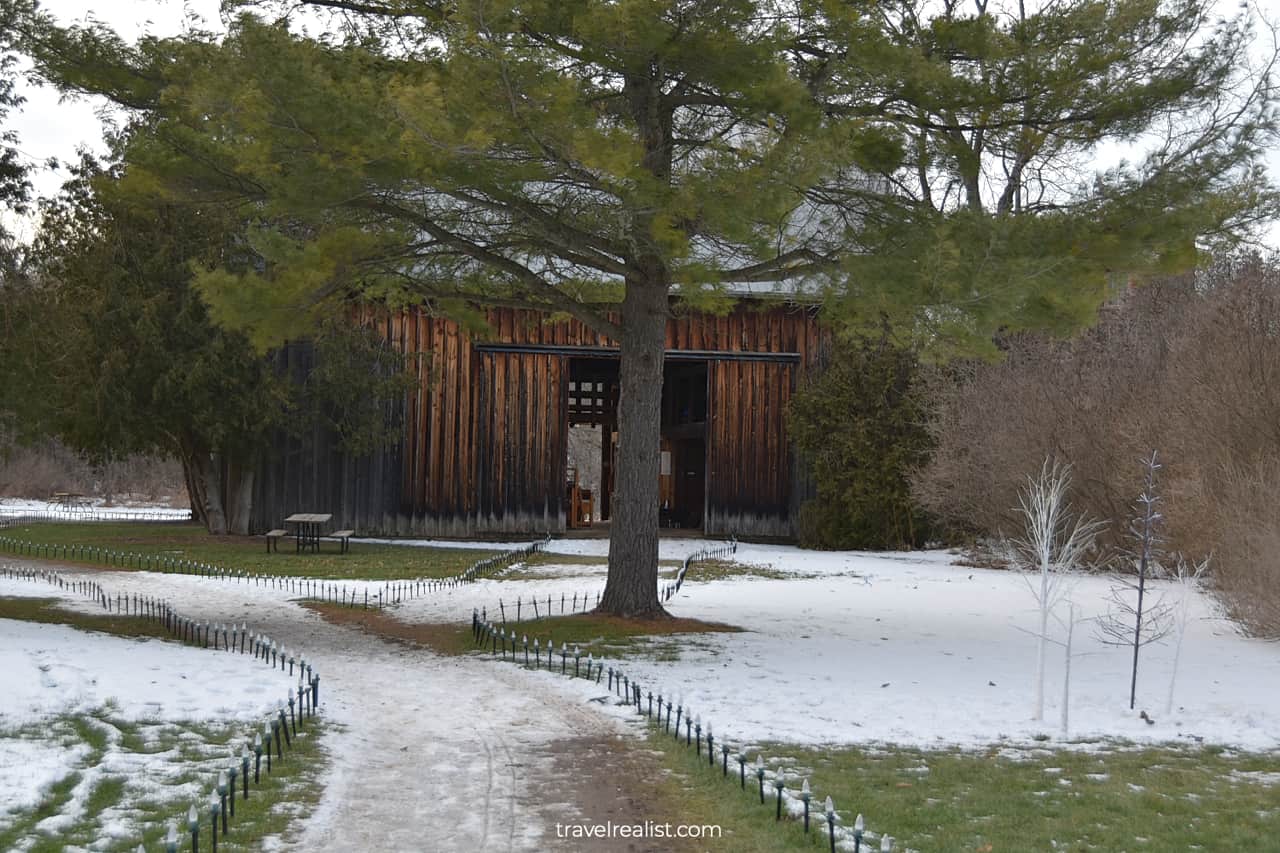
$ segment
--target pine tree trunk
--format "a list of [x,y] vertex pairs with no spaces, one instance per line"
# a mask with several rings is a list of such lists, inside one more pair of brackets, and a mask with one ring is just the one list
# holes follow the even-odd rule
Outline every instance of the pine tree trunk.
[[628,283],[623,305],[620,375],[619,436],[607,584],[598,610],[615,615],[649,618],[665,615],[657,591],[661,404],[666,323],[668,311],[667,286],[660,276],[654,280]]

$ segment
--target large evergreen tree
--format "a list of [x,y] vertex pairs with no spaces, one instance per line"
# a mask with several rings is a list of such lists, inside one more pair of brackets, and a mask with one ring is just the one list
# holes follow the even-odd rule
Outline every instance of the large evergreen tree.
[[[605,610],[639,616],[661,612],[656,593],[659,417],[664,329],[673,290],[694,305],[717,301],[733,283],[815,280],[847,296],[854,316],[889,316],[942,340],[982,341],[998,325],[1079,323],[1092,312],[1107,273],[1184,262],[1197,237],[1231,226],[1258,205],[1258,183],[1241,170],[1257,154],[1265,91],[1226,117],[1207,113],[1234,82],[1243,36],[1231,25],[1174,55],[1166,42],[1201,34],[1202,0],[1067,0],[1036,14],[997,15],[983,4],[968,16],[948,2],[932,14],[909,2],[846,3],[745,0],[302,0],[276,6],[279,20],[240,15],[223,37],[195,36],[130,46],[97,28],[63,30],[37,15],[26,19],[26,43],[45,75],[67,89],[98,92],[155,114],[155,131],[128,152],[136,187],[253,209],[258,269],[204,274],[201,285],[225,321],[251,326],[261,342],[275,341],[351,294],[437,300],[440,305],[515,304],[569,313],[621,343],[620,453]],[[1066,166],[1104,141],[1132,139],[1171,116],[1202,116],[1141,166],[1097,176]],[[286,20],[297,9],[311,14],[309,38]]]
[[1063,333],[1092,322],[1110,284],[1193,266],[1199,247],[1231,241],[1277,211],[1275,191],[1258,164],[1275,137],[1274,41],[1268,50],[1248,13],[1222,20],[1212,0],[971,0],[891,0],[873,3],[823,3],[824,17],[796,46],[801,72],[831,114],[893,125],[904,159],[855,189],[833,188],[863,213],[862,251],[847,255],[843,320],[877,331],[885,316],[913,327],[930,350],[992,351],[993,329],[1046,328]]
[[[42,226],[30,253],[29,282],[16,332],[35,382],[14,401],[27,428],[58,435],[66,444],[94,458],[107,459],[138,453],[161,453],[181,460],[193,511],[212,533],[247,532],[253,480],[235,475],[241,494],[227,494],[228,473],[250,468],[266,431],[283,422],[286,391],[243,333],[216,327],[192,284],[195,268],[244,264],[234,222],[213,212],[178,204],[142,204],[119,189],[121,167],[105,170],[86,158],[61,193],[42,207]],[[0,365],[0,378],[18,365]]]

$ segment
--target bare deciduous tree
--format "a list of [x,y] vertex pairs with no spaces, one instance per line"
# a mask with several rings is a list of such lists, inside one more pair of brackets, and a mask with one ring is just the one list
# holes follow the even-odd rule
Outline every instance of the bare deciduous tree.
[[1173,710],[1174,695],[1181,651],[1190,615],[1191,603],[1209,566],[1210,558],[1206,557],[1194,563],[1189,563],[1180,555],[1175,565],[1176,594],[1172,606],[1172,632],[1175,638],[1175,648],[1170,677],[1165,710],[1165,714],[1171,714]]
[[1098,638],[1108,645],[1131,646],[1133,654],[1131,671],[1130,710],[1136,705],[1136,688],[1140,651],[1143,646],[1161,642],[1171,630],[1171,606],[1162,594],[1151,602],[1146,601],[1146,583],[1149,576],[1158,571],[1163,537],[1161,530],[1163,516],[1158,508],[1161,498],[1156,489],[1156,476],[1161,467],[1156,451],[1141,461],[1144,469],[1144,487],[1135,504],[1135,515],[1129,528],[1134,545],[1128,556],[1136,570],[1131,576],[1123,576],[1111,590],[1108,611],[1097,620]]
[[1065,596],[1064,574],[1082,566],[1102,525],[1072,511],[1068,498],[1071,481],[1070,466],[1046,458],[1037,477],[1027,476],[1025,485],[1019,497],[1017,512],[1022,521],[1022,534],[1007,543],[1011,563],[1028,574],[1024,576],[1038,607],[1037,658],[1035,679],[1034,719],[1042,721],[1044,708],[1044,681],[1046,646],[1052,640],[1049,634],[1049,618]]
[[1021,524],[1014,507],[1024,475],[1048,455],[1072,464],[1071,500],[1080,510],[1110,523],[1097,542],[1105,556],[1125,551],[1132,496],[1142,490],[1141,471],[1128,462],[1158,446],[1168,462],[1160,477],[1170,553],[1213,554],[1211,590],[1245,631],[1258,637],[1280,637],[1280,493],[1280,257],[1237,256],[1219,259],[1193,274],[1163,278],[1130,287],[1119,281],[1116,299],[1103,310],[1097,327],[1069,341],[1023,334],[1000,341],[1006,357],[1000,363],[966,362],[936,372],[930,377],[931,427],[936,448],[931,462],[913,475],[914,492],[923,505],[957,534],[980,541]]

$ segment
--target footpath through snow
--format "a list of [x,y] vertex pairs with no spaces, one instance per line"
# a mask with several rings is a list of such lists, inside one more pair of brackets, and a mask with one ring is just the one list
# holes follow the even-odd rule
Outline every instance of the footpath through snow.
[[[690,580],[667,606],[674,615],[739,625],[743,633],[694,635],[680,640],[679,659],[623,660],[622,668],[714,724],[720,742],[885,743],[920,746],[1063,745],[1085,748],[1101,739],[1224,745],[1254,750],[1280,747],[1280,645],[1241,637],[1204,594],[1195,596],[1193,621],[1183,647],[1173,714],[1163,713],[1173,649],[1158,645],[1144,649],[1138,696],[1155,724],[1146,724],[1127,708],[1128,651],[1101,644],[1086,625],[1077,629],[1068,739],[1059,734],[1062,656],[1051,646],[1045,722],[1030,720],[1036,612],[1024,578],[1016,573],[958,566],[950,554],[815,553],[783,546],[742,545],[736,560],[760,568],[756,573],[707,582]],[[342,850],[537,850],[552,847],[551,822],[573,818],[573,804],[561,801],[554,751],[564,741],[615,737],[629,730],[629,710],[597,701],[605,691],[586,682],[533,672],[482,657],[449,658],[328,623],[278,589],[232,581],[139,572],[92,572],[113,593],[166,596],[188,617],[247,624],[313,660],[319,669],[331,767],[319,809],[306,823],[298,848]],[[494,608],[498,600],[593,593],[603,588],[605,568],[576,563],[462,585],[394,606],[388,612],[407,622],[468,622],[473,607]],[[1102,611],[1112,582],[1104,577],[1071,578],[1071,598],[1086,617]],[[550,552],[603,556],[606,540],[558,540]],[[680,558],[707,545],[703,540],[663,540],[663,558]],[[338,582],[353,590],[381,588],[382,582]],[[72,598],[67,605],[93,611],[94,604]],[[26,594],[53,595],[31,583]]]
[[[166,596],[186,616],[200,620],[243,623],[304,654],[320,673],[322,715],[330,727],[323,743],[332,762],[318,809],[303,821],[303,831],[293,844],[299,850],[546,850],[552,822],[574,817],[573,803],[557,802],[562,780],[556,778],[550,749],[559,741],[580,737],[611,737],[628,731],[626,726],[569,693],[544,687],[518,670],[477,659],[441,657],[419,648],[383,641],[355,629],[331,624],[291,601],[281,591],[183,576],[136,572],[92,572],[93,577],[112,593]],[[40,584],[15,582],[0,593],[55,597],[57,589]],[[200,657],[205,666],[215,666],[221,655],[203,650],[180,650]],[[94,603],[67,596],[66,607],[93,612]]]

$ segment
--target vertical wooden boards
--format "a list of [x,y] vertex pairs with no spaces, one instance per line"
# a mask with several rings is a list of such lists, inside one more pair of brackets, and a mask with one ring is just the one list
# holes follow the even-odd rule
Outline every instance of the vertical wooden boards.
[[477,487],[481,503],[474,521],[476,532],[538,532],[563,529],[562,492],[564,472],[564,449],[567,436],[564,413],[567,373],[561,356],[537,353],[481,352],[476,361],[482,379],[477,383],[476,411],[484,427],[477,436]]
[[785,425],[785,412],[796,365],[792,363],[717,359],[709,364],[706,517],[704,523],[708,535],[789,536],[793,534],[790,501],[792,479]]
[[[401,425],[402,439],[367,459],[349,459],[327,430],[310,428],[278,436],[257,471],[253,520],[258,529],[270,529],[291,512],[308,510],[341,512],[343,524],[367,532],[450,536],[482,532],[525,533],[563,529],[567,388],[571,352],[485,350],[459,325],[424,308],[384,311],[366,307],[353,310],[352,319],[377,329],[407,359],[413,378],[411,390],[387,411]],[[667,324],[666,337],[671,349],[698,352],[796,353],[800,362],[710,358],[708,362],[705,503],[704,521],[708,533],[787,537],[806,475],[796,467],[786,434],[785,414],[798,374],[819,363],[831,340],[811,308],[747,299],[722,316],[677,309]],[[495,308],[486,311],[490,329],[480,342],[538,347],[613,347],[617,344],[579,321],[521,309]],[[301,382],[314,365],[310,347],[299,344],[281,350],[279,368]],[[598,505],[603,511],[609,495],[601,494]]]

